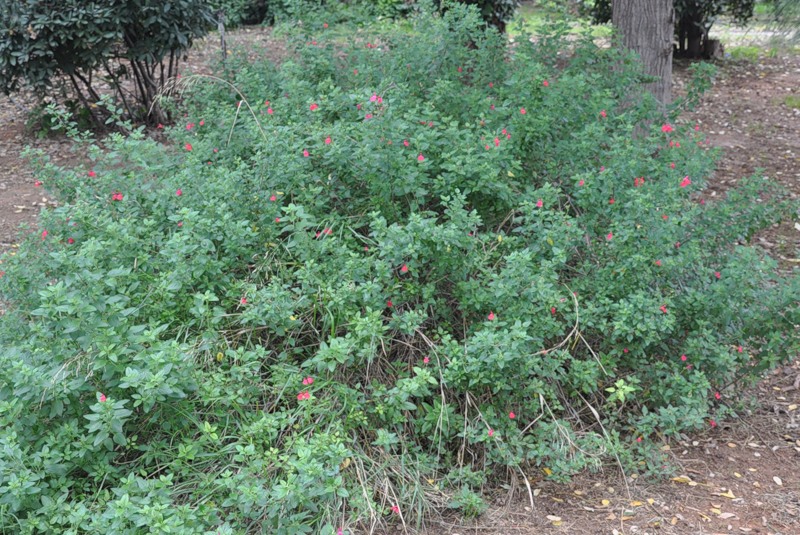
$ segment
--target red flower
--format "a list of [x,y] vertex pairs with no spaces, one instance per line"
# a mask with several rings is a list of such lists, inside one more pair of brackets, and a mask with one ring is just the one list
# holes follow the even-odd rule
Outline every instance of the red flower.
[[274,194],[270,196],[269,201],[274,202],[275,202],[277,198]]
[[495,315],[493,311],[490,311],[489,315],[487,317],[488,320],[491,321],[495,320]]
[[425,158],[422,153],[420,153],[417,158],[418,162],[420,162],[420,163],[425,161]]
[[310,399],[310,393],[307,391],[303,391],[299,393],[298,392],[297,397],[298,401],[306,400]]
[[327,136],[325,140],[325,144],[331,144],[332,141],[330,136]]
[[74,238],[70,237],[69,239],[68,237],[67,243],[70,244],[74,244],[75,241]]
[[386,305],[388,308],[392,308],[393,306],[393,304],[391,300],[388,300]]
[[409,145],[409,141],[406,139],[403,140],[403,145],[406,147],[410,146]]
[[182,196],[182,188],[181,190],[180,188],[176,190],[176,196]]
[[623,351],[623,353],[627,353],[626,354],[630,351],[626,348],[624,348]]
[[668,221],[668,215],[664,214],[662,215],[662,219],[666,221],[667,219]]
[[280,221],[280,217],[276,217],[275,220],[276,223],[279,223]]
[[268,107],[267,112],[268,114],[272,115],[274,112],[272,108],[270,107]]
[[681,354],[680,360],[684,362],[686,361],[688,357],[684,354],[682,356]]
[[164,128],[163,124],[159,123],[157,126],[157,129],[162,129]]
[[311,110],[309,111],[314,111],[318,109],[319,107],[316,103],[312,103],[309,108]]
[[520,108],[520,111],[519,109],[520,114],[525,115],[527,113],[525,108],[523,107],[524,108]]
[[509,415],[508,415],[510,419],[515,419],[516,415],[512,410],[510,413],[509,411]]
[[178,222],[177,225],[178,227],[182,227],[183,226],[183,222],[181,221],[182,222]]
[[687,176],[681,181],[680,186],[680,187],[684,188],[691,184],[692,183],[689,177]]
[[661,127],[662,132],[667,133],[669,133],[673,131],[673,128],[670,124],[666,123]]
[[304,378],[302,382],[303,385],[312,385],[314,382],[314,380],[311,376]]
[[491,437],[495,434],[494,433],[493,429],[489,428],[488,431],[488,436]]
[[536,207],[539,208],[543,207],[543,201],[541,198],[537,200]]
[[92,178],[96,177],[96,175],[95,171],[91,170],[88,172],[88,176]]
[[711,427],[714,428],[718,425],[714,419],[710,419],[709,422]]
[[656,266],[660,266],[662,265],[661,260],[656,260],[655,263]]
[[601,117],[606,118],[607,116],[607,114],[605,110],[601,110],[600,115]]
[[583,186],[584,184],[585,183],[583,179],[581,179],[578,184],[578,186]]
[[556,307],[551,307],[551,309],[550,310],[552,315],[555,315],[557,311]]
[[357,69],[353,69],[353,73],[354,75],[358,75],[358,71]]
[[400,514],[400,510],[399,506],[395,505],[394,504],[391,508],[392,513],[396,514]]
[[640,436],[636,438],[637,442],[642,442],[643,438],[643,437]]
[[427,357],[424,357],[423,362],[424,364],[428,364],[430,361],[429,357],[425,356]]
[[459,66],[457,69],[457,72],[461,73],[462,71],[462,67]]
[[612,205],[615,203],[615,199],[613,197],[609,199],[609,204]]
[[489,82],[489,84],[488,84],[490,88],[493,88],[493,82]]
[[323,23],[323,28],[327,29],[328,27],[328,23]]
[[106,402],[107,398],[101,391],[99,394],[99,402],[103,403]]
[[246,305],[247,303],[247,299],[246,297],[242,297],[240,300],[240,304],[242,305]]
[[740,354],[741,353],[743,352],[743,348],[740,344],[737,348],[737,350]]
[[303,156],[307,158],[310,156],[309,152],[307,149],[303,151]]
[[548,88],[549,84],[548,80],[544,80],[543,82],[543,86]]
[[667,313],[667,307],[664,303],[664,305],[661,305],[660,308],[661,312],[665,314]]
[[699,131],[700,129],[700,127],[698,123],[697,125],[695,125],[694,129],[695,131]]
[[186,143],[185,145],[185,149],[188,151],[192,151],[193,149],[191,144],[190,143]]
[[204,126],[204,120],[201,120],[199,123],[200,126]]
[[675,169],[675,164],[673,161],[671,164],[670,162],[670,167],[671,169]]
[[500,140],[497,136],[494,140],[494,143],[496,147],[499,147],[500,143]]
[[721,277],[721,272],[717,271],[715,273],[715,277],[718,279],[722,278]]
[[112,195],[112,200],[115,201],[122,201],[123,199],[123,194],[119,192],[114,192]]
[[721,394],[719,392],[715,392],[715,394],[714,395],[716,400],[720,400],[721,398]]
[[38,180],[37,179],[34,183],[35,188],[36,187],[40,187],[42,184],[42,182]]
[[611,241],[613,238],[613,234],[614,233],[610,232],[606,235],[606,240],[609,241]]
[[408,272],[408,268],[407,264],[403,264],[401,268],[400,267],[400,272],[402,273],[406,273]]
[[189,131],[196,125],[193,123],[188,123],[186,126],[187,131]]

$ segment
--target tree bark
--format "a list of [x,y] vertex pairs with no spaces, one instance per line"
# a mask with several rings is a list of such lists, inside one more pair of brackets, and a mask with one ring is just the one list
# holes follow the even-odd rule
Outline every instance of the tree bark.
[[674,17],[673,0],[613,0],[612,13],[612,22],[620,34],[623,46],[634,51],[640,56],[647,74],[659,78],[656,82],[645,86],[664,107],[671,102]]

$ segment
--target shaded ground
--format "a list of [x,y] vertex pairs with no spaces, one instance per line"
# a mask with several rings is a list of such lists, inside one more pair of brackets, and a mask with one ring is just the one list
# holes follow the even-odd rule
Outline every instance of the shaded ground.
[[[524,486],[497,494],[488,512],[476,521],[445,520],[429,525],[428,535],[509,534],[694,534],[749,533],[784,535],[800,534],[800,368],[797,364],[776,370],[746,397],[744,404],[736,408],[743,418],[679,441],[665,442],[664,447],[683,476],[663,482],[622,474],[612,464],[597,474],[583,474],[566,486],[543,481],[544,474],[528,474],[535,497],[532,509]],[[684,119],[700,124],[712,146],[721,147],[724,153],[707,195],[721,195],[739,179],[757,171],[790,187],[795,196],[800,195],[800,112],[787,97],[800,97],[800,56],[768,58],[756,63],[726,62],[713,88],[696,111]],[[19,155],[26,144],[40,147],[60,161],[75,161],[67,142],[59,138],[37,139],[25,129],[26,115],[6,98],[0,98],[0,252],[13,248],[21,222],[35,227],[35,216],[47,201],[45,192],[33,186],[35,178]],[[778,258],[786,269],[799,264],[800,228],[792,221],[756,236],[756,240]],[[269,58],[285,57],[285,47],[266,30],[248,29],[230,34],[229,46],[246,45],[250,55]],[[218,37],[207,38],[191,54],[189,65],[192,72],[209,72],[208,62],[220,59]],[[679,92],[687,77],[685,64],[676,65],[676,88]],[[19,103],[32,107],[22,96]]]

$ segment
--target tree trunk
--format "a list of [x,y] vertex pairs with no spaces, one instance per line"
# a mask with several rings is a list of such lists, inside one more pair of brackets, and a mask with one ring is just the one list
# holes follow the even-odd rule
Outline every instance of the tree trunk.
[[646,74],[659,78],[656,82],[647,85],[646,89],[652,93],[662,106],[666,106],[671,100],[674,13],[672,0],[613,0],[612,15],[612,22],[622,38],[622,45],[634,51],[641,57]]

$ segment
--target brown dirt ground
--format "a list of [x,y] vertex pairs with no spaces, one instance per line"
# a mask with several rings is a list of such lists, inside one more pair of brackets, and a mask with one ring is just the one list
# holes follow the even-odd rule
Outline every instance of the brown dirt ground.
[[[541,475],[528,474],[536,496],[531,509],[525,488],[495,494],[488,512],[475,521],[444,520],[429,524],[427,535],[574,534],[699,534],[745,533],[781,535],[800,534],[800,384],[800,367],[798,363],[775,370],[747,395],[741,418],[664,446],[684,477],[677,480],[655,480],[628,474],[624,478],[613,464],[598,473],[578,475],[569,485],[544,481]],[[699,123],[713,146],[722,147],[723,155],[707,196],[721,195],[740,178],[758,171],[790,187],[795,196],[800,195],[800,110],[786,106],[786,96],[800,96],[800,56],[782,56],[753,63],[725,61],[711,92],[686,120]],[[75,161],[66,140],[59,138],[36,139],[25,127],[26,114],[4,97],[0,103],[0,252],[13,249],[21,222],[35,228],[37,212],[49,201],[46,192],[34,187],[34,177],[19,154],[26,145],[42,148],[61,162]],[[779,259],[787,270],[797,266],[800,247],[800,228],[791,221],[761,233],[755,240]],[[286,48],[265,29],[251,28],[229,34],[229,48],[246,44],[251,54],[270,59],[285,57]],[[192,72],[209,72],[208,61],[219,57],[218,38],[207,38],[190,55],[189,65]],[[676,91],[680,92],[687,79],[686,64],[678,64],[675,69]],[[22,95],[16,101],[30,107],[34,103]]]

